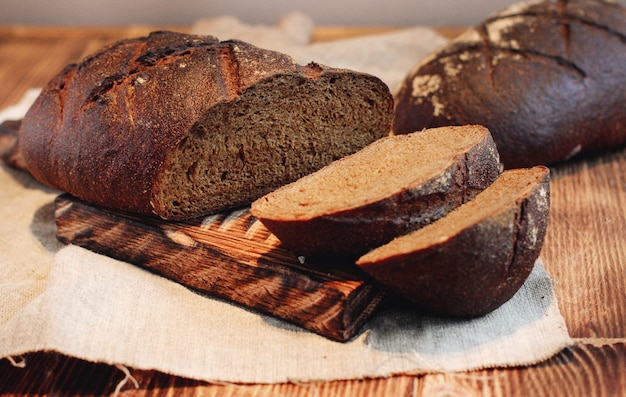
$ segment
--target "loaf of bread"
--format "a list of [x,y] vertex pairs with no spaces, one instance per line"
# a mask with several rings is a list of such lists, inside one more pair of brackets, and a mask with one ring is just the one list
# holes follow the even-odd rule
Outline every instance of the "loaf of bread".
[[370,252],[358,259],[357,264],[374,278],[427,312],[446,316],[469,317],[482,315],[495,309],[510,299],[522,285],[532,270],[542,248],[549,215],[549,169],[542,165],[531,168],[507,170],[491,185],[473,199],[435,222],[416,231],[398,238]]
[[383,138],[354,154],[334,162],[320,170],[252,202],[251,213],[282,241],[283,246],[300,255],[353,260],[364,253],[401,235],[430,223],[471,199],[495,180],[503,169],[494,142],[488,130],[480,126],[460,126],[440,128]]
[[489,128],[497,145],[505,168],[525,167],[540,164],[551,165],[578,156],[610,150],[626,143],[626,33],[626,9],[615,2],[588,0],[560,0],[516,4],[485,19],[480,25],[466,32],[436,53],[424,60],[410,72],[396,94],[396,112],[393,130],[397,133],[408,133],[425,128],[447,125],[480,124]]
[[165,219],[184,219],[245,205],[274,189],[308,174],[389,134],[393,115],[393,99],[388,87],[379,79],[366,74],[314,64],[299,66],[287,55],[258,48],[240,41],[219,41],[215,38],[156,31],[147,37],[119,41],[76,64],[68,66],[49,83],[25,116],[19,137],[19,148],[27,169],[40,181],[96,205],[142,214],[153,214]]

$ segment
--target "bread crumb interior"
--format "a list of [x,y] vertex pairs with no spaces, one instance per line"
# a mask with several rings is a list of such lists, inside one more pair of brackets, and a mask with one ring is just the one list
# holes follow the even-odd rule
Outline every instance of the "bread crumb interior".
[[237,100],[218,105],[196,124],[167,161],[163,176],[153,196],[153,206],[165,209],[168,218],[180,218],[192,213],[208,214],[227,203],[232,208],[248,204],[257,198],[279,187],[321,168],[335,160],[355,152],[378,138],[389,134],[392,114],[389,108],[388,92],[382,91],[380,81],[347,74],[328,74],[311,79],[296,75],[274,76],[246,89]]

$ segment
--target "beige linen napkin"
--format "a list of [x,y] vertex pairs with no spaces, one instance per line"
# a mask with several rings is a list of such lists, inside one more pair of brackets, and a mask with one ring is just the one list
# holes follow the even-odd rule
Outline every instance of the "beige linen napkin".
[[[572,343],[557,304],[552,281],[540,261],[523,287],[513,299],[489,315],[468,322],[426,317],[398,309],[382,312],[373,317],[356,337],[345,343],[334,342],[279,320],[252,312],[223,301],[203,296],[175,283],[131,265],[73,246],[63,247],[55,238],[53,199],[59,192],[42,186],[25,173],[1,165],[0,171],[0,357],[11,357],[29,352],[50,350],[91,361],[125,365],[141,369],[154,369],[169,373],[208,381],[265,383],[295,381],[349,379],[442,371],[460,371],[488,367],[502,367],[536,363],[548,358]],[[0,113],[0,120],[22,117],[35,95],[35,91],[27,94],[21,103]]]
[[276,382],[347,379],[388,376],[393,374],[441,371],[459,371],[477,368],[517,365],[539,362],[568,345],[569,339],[554,296],[550,279],[539,262],[528,281],[514,298],[495,312],[475,320],[456,321],[425,317],[401,310],[389,310],[374,317],[359,335],[345,343],[334,342],[276,319],[254,313],[219,300],[206,298],[172,282],[131,265],[98,255],[76,246],[69,246],[58,251],[50,272],[46,291],[0,327],[0,356],[15,355],[35,350],[53,350],[91,361],[119,364],[211,381],[267,383]]

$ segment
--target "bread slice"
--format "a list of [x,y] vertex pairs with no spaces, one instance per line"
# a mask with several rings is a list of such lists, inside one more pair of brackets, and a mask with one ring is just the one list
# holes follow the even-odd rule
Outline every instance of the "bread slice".
[[426,311],[441,315],[465,317],[479,316],[495,309],[510,299],[522,285],[532,270],[542,248],[549,216],[549,169],[543,166],[537,166],[533,168],[507,170],[490,186],[470,201],[436,222],[412,233],[400,237],[370,252],[358,259],[357,265],[377,280]]
[[258,197],[358,150],[379,138],[389,135],[393,113],[393,99],[388,87],[378,78],[362,73],[315,64],[300,66],[287,55],[259,48],[240,41],[220,41],[214,37],[155,31],[150,36],[120,41],[65,69],[48,84],[23,120],[19,145],[28,170],[40,181],[96,205],[143,214],[155,214],[164,219],[185,219],[249,204]]
[[397,236],[419,228],[441,217],[470,199],[492,183],[501,172],[499,155],[488,130],[480,125],[436,128],[406,135],[383,138],[365,148],[291,184],[283,187],[253,202],[251,208],[252,214],[280,239],[284,246],[299,255],[354,259],[371,249],[387,242]]

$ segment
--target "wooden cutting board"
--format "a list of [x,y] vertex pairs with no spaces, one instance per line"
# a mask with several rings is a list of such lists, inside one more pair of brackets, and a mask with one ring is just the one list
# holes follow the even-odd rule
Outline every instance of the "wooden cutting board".
[[379,306],[385,294],[384,289],[369,279],[354,266],[332,266],[322,263],[311,263],[282,248],[277,238],[271,233],[245,209],[226,214],[218,214],[188,222],[170,222],[111,211],[89,205],[65,193],[56,199],[56,213],[57,237],[61,242],[81,246],[98,253],[142,267],[202,293],[231,301],[258,312],[278,317],[333,340],[345,341],[353,337]]

